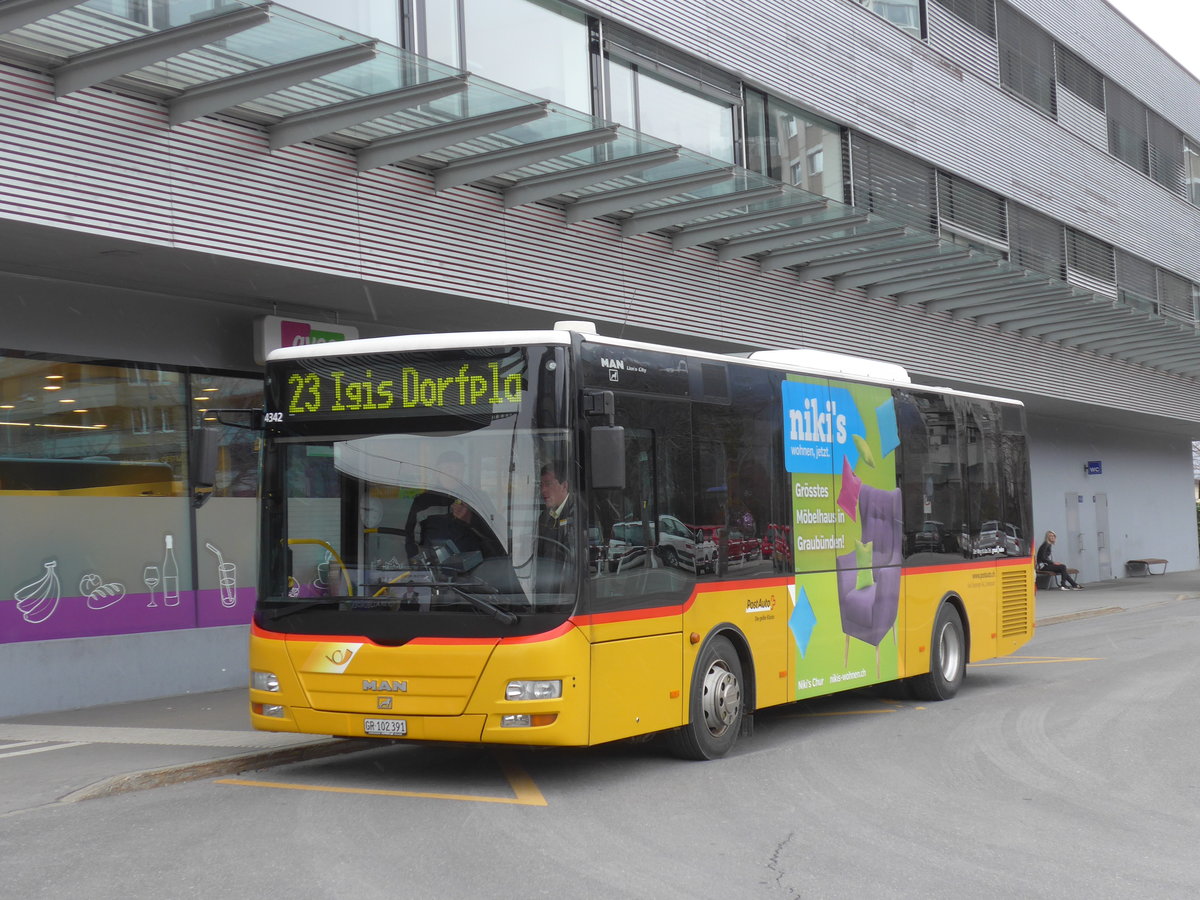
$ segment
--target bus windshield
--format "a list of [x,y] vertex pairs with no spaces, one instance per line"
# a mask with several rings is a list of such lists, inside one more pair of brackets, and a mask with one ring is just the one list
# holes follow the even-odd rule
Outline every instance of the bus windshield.
[[[265,502],[264,584],[258,607],[258,622],[273,631],[362,635],[384,643],[432,635],[506,635],[546,626],[547,617],[565,618],[575,605],[574,531],[546,533],[545,471],[569,483],[572,441],[565,425],[560,382],[566,366],[553,366],[538,379],[519,349],[504,356],[505,377],[517,376],[509,402],[467,411],[448,403],[413,404],[411,414],[322,417],[323,402],[268,429],[265,468],[270,493]],[[455,361],[426,353],[419,358],[390,359],[391,369],[430,372],[438,361],[453,370]],[[384,360],[370,360],[376,388],[386,383],[377,374],[389,369]],[[345,364],[320,375],[344,379]],[[276,398],[286,406],[291,401],[286,389]],[[294,379],[296,372],[281,371],[274,378]]]

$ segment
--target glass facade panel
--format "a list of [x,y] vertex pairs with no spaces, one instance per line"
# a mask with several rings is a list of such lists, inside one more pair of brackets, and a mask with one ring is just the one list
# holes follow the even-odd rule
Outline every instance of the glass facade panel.
[[587,24],[583,13],[546,0],[463,0],[463,18],[466,57],[461,65],[473,73],[563,104],[573,109],[591,111],[591,90]]
[[842,179],[843,163],[841,128],[834,124],[775,99],[748,91],[746,102],[746,137],[748,166],[774,179],[794,184],[812,193],[843,201],[846,196]]

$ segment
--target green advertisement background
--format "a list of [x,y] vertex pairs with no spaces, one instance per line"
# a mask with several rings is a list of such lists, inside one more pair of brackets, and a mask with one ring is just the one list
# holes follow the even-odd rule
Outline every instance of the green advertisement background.
[[[793,699],[800,699],[898,678],[898,651],[895,626],[886,633],[877,647],[843,633],[835,557],[853,552],[862,535],[862,525],[837,503],[845,484],[839,462],[837,471],[823,473],[791,473],[793,547],[797,570],[795,604],[790,622],[792,636]],[[892,492],[897,486],[895,449],[897,441],[890,389],[792,376],[789,380],[846,391],[852,399],[862,425],[847,433],[846,442],[855,446],[856,458],[852,471],[862,484]],[[822,545],[819,549],[803,549],[805,540]],[[853,442],[856,433],[862,443]]]

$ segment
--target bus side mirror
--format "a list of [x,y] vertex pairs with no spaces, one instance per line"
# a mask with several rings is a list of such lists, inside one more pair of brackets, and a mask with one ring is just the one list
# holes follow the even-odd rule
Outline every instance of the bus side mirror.
[[591,425],[590,434],[589,458],[591,465],[591,486],[596,489],[625,489],[625,447],[623,427],[614,425],[615,413],[615,399],[612,391],[588,390],[583,393],[582,408],[585,416],[593,420],[599,419],[607,424]]
[[590,428],[590,438],[591,486],[596,489],[625,489],[625,451],[624,430],[622,426],[609,425],[601,426],[597,425]]
[[203,427],[194,430],[193,437],[190,472],[192,488],[192,507],[198,509],[210,498],[215,484],[219,443],[221,431],[213,427]]

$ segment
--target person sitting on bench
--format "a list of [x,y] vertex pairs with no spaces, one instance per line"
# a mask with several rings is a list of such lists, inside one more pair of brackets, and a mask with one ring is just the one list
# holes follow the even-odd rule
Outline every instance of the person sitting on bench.
[[1079,590],[1083,588],[1074,581],[1065,565],[1054,562],[1052,554],[1052,548],[1056,540],[1056,534],[1052,531],[1046,531],[1044,542],[1039,547],[1037,553],[1037,571],[1055,575],[1059,578],[1061,590]]

